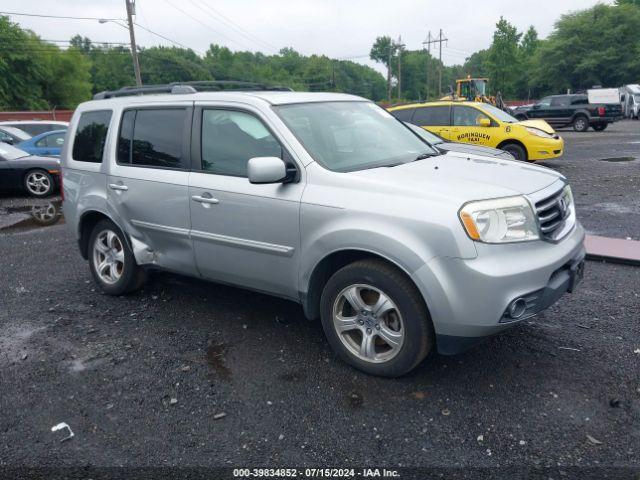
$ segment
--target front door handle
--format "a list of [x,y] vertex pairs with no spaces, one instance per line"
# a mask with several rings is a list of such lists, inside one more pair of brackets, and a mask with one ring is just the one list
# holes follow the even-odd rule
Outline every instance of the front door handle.
[[195,195],[191,197],[193,201],[204,204],[218,204],[220,200],[211,197],[207,197]]
[[109,188],[113,190],[126,191],[128,190],[128,187],[126,185],[118,184],[109,184]]

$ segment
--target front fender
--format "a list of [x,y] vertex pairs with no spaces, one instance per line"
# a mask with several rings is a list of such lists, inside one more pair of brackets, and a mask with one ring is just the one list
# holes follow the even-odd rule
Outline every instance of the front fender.
[[451,229],[446,226],[426,223],[418,225],[413,220],[399,217],[389,218],[378,213],[354,212],[340,208],[303,204],[301,226],[303,255],[299,278],[299,291],[305,294],[308,290],[312,274],[319,263],[331,254],[341,251],[352,251],[367,252],[386,259],[404,271],[410,276],[431,259],[438,256],[458,258],[474,258],[477,254],[474,245],[461,249]]

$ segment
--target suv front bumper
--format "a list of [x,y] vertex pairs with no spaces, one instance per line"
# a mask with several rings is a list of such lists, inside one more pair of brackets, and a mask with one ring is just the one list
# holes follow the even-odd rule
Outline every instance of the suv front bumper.
[[[415,272],[414,278],[426,301],[436,331],[438,351],[444,354],[453,354],[464,350],[483,338],[501,331],[544,310],[554,303],[566,292],[572,290],[580,276],[585,255],[584,242],[584,229],[577,223],[572,232],[559,243],[540,241],[498,245],[478,244],[478,257],[474,259],[442,258],[433,259]],[[507,310],[511,302],[519,298],[527,299],[527,309],[524,314],[515,320],[508,317]]]

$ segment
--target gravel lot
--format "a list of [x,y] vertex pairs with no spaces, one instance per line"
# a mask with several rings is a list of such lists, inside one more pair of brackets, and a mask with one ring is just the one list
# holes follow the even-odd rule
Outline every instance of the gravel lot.
[[[62,219],[50,227],[40,227],[29,217],[30,199],[0,197],[0,466],[267,466],[339,466],[487,467],[486,474],[498,473],[501,467],[554,467],[577,473],[572,467],[599,468],[600,475],[614,467],[640,467],[640,268],[589,262],[581,289],[539,316],[456,357],[431,356],[409,376],[394,380],[368,377],[340,363],[329,348],[319,324],[304,320],[301,309],[292,303],[250,292],[168,274],[154,274],[142,293],[116,298],[103,296],[91,281],[89,271]],[[561,132],[566,141],[566,156],[545,164],[566,174],[572,182],[581,220],[592,233],[640,239],[640,122],[626,121],[600,133]],[[76,436],[63,444],[50,427],[67,421]],[[614,157],[638,157],[629,161],[602,161]]]

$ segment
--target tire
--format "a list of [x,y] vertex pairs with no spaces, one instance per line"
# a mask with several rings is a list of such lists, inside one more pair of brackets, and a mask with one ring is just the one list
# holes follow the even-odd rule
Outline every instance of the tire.
[[588,130],[589,126],[589,120],[586,116],[582,115],[577,115],[579,116],[576,116],[572,124],[574,131],[579,132],[585,132]]
[[[329,343],[343,361],[368,374],[389,377],[401,376],[416,367],[433,348],[435,335],[430,317],[421,295],[413,283],[398,269],[380,260],[370,259],[352,263],[337,271],[327,282],[321,295],[321,319],[323,328]],[[338,325],[342,325],[344,330],[338,332]],[[375,309],[378,304],[382,309]]]
[[600,124],[595,124],[593,125],[593,129],[598,132],[603,131],[607,128],[608,124],[604,123],[598,123]]
[[519,115],[515,115],[515,117],[518,121],[522,121],[527,120],[527,116],[522,114],[517,114]]
[[515,159],[523,161],[528,161],[528,156],[525,148],[518,144],[514,143],[508,143],[500,147],[500,149],[511,154]]
[[121,230],[110,220],[105,219],[98,222],[92,231],[89,241],[89,260],[90,270],[94,279],[104,293],[116,296],[131,292],[140,288],[145,281],[145,271],[136,264],[134,255],[129,247]]
[[53,193],[55,186],[53,178],[47,171],[39,169],[35,169],[27,172],[24,177],[23,184],[26,191],[30,196],[41,198],[47,197]]

